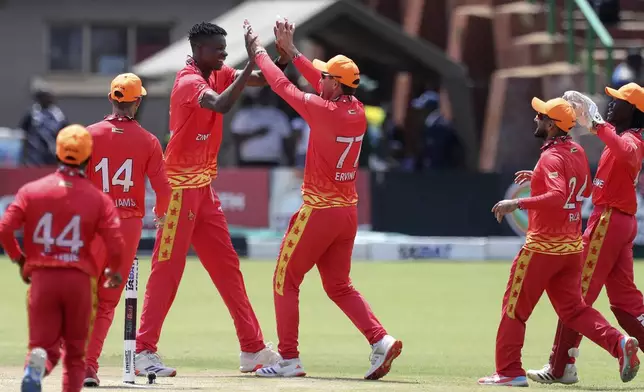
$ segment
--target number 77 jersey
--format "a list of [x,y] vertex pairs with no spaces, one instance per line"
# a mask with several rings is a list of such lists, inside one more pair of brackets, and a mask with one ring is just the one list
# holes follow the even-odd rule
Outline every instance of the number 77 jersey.
[[592,179],[586,154],[582,147],[576,143],[569,137],[564,137],[548,141],[542,148],[542,154],[534,170],[531,182],[531,197],[520,200],[520,207],[528,210],[528,227],[525,248],[539,253],[552,254],[570,254],[579,253],[583,251],[581,208],[584,198],[590,196]]
[[358,200],[356,189],[356,182],[359,159],[366,130],[367,124],[363,105],[355,97],[343,96],[334,101],[324,100],[317,96],[311,96],[307,94],[306,100],[315,101],[308,105],[308,120],[311,128],[307,152],[302,189],[304,203],[318,208],[356,205]]

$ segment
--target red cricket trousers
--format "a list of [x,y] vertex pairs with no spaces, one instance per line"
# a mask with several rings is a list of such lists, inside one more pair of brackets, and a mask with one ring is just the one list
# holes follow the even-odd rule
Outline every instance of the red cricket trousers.
[[[583,235],[584,247],[584,262],[581,286],[585,302],[592,306],[605,284],[611,309],[620,325],[629,335],[638,339],[641,348],[644,348],[644,299],[634,282],[633,255],[633,242],[637,233],[637,221],[635,217],[624,213],[616,209],[604,206],[596,206],[589,219],[587,228]],[[555,378],[563,376],[566,364],[575,362],[568,354],[569,348],[578,347],[583,337],[559,320],[550,361]]]
[[158,230],[152,258],[152,270],[147,284],[140,326],[137,336],[137,353],[146,350],[156,352],[163,324],[176,295],[186,263],[186,257],[191,244],[219,292],[233,319],[242,352],[254,353],[263,349],[265,345],[259,324],[246,292],[238,257],[233,247],[225,216],[220,201],[210,186],[205,186],[200,188],[173,190],[163,229]]
[[103,287],[106,279],[103,272],[107,265],[107,254],[104,242],[100,237],[96,237],[92,244],[92,252],[101,267],[100,271],[101,275],[98,282],[98,307],[93,329],[87,349],[86,362],[87,367],[91,367],[97,372],[99,367],[98,360],[102,351],[103,345],[114,317],[115,310],[119,302],[135,257],[137,252],[143,226],[143,222],[141,218],[127,218],[121,220],[121,230],[125,244],[121,266],[119,272],[123,279],[123,283],[116,289],[110,289]]
[[47,353],[46,374],[50,373],[61,358],[61,347],[65,353],[64,357],[63,380],[62,392],[81,392],[85,373],[85,352],[87,341],[93,322],[96,306],[96,280],[85,273],[75,268],[41,268],[33,271],[31,278],[31,284],[28,293],[29,343],[29,350],[38,347],[43,348]]
[[567,325],[587,337],[610,353],[614,357],[618,356],[618,345],[622,334],[610,325],[606,319],[596,310],[584,303],[580,290],[581,282],[581,254],[559,255],[548,255],[522,249],[513,262],[507,287],[503,300],[503,309],[496,342],[496,369],[498,374],[507,377],[526,376],[521,361],[521,352],[525,337],[526,322],[545,290],[557,314]]
[[352,285],[350,277],[351,259],[357,228],[357,206],[316,209],[304,204],[291,218],[287,232],[283,239],[274,276],[274,296],[279,343],[278,350],[284,359],[299,358],[298,343],[299,315],[299,288],[306,273],[317,265],[325,292],[349,318],[371,344],[376,343],[386,335],[386,331],[375,316],[367,302]]

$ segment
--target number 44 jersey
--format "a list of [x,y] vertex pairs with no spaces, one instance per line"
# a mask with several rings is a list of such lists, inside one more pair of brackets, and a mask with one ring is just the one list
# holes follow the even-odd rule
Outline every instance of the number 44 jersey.
[[591,186],[591,175],[586,154],[582,147],[568,136],[548,140],[543,146],[541,156],[534,170],[531,180],[531,196],[520,200],[519,205],[520,209],[527,209],[529,219],[525,248],[539,253],[552,254],[568,254],[581,253],[583,249],[582,238],[582,231],[581,206],[584,198],[590,196]]
[[34,268],[77,268],[96,278],[101,272],[90,251],[90,244],[96,235],[101,236],[105,242],[108,253],[108,266],[115,272],[120,265],[123,243],[118,215],[108,196],[97,190],[89,180],[68,169],[61,168],[57,172],[25,185],[17,192],[15,199],[9,206],[0,223],[0,241],[11,259],[16,260],[22,255],[14,236],[14,231],[23,227],[24,252],[26,257],[24,275],[28,277]]
[[132,118],[114,115],[110,115],[100,122],[87,127],[93,138],[93,150],[87,170],[89,177],[94,184],[105,193],[109,194],[122,219],[135,217],[142,218],[145,214],[145,197],[146,187],[145,180],[146,174],[156,194],[156,215],[161,216],[166,212],[169,202],[171,191],[163,165],[163,153],[158,139],[152,134],[140,126],[138,122]]

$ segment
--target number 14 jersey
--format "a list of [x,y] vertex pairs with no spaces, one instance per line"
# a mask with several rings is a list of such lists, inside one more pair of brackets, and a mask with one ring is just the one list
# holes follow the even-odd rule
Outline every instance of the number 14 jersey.
[[146,174],[156,194],[156,205],[155,209],[158,216],[164,215],[168,207],[171,190],[163,165],[163,153],[159,142],[157,138],[139,125],[136,120],[126,117],[110,115],[100,122],[87,127],[93,138],[93,150],[87,170],[88,176],[97,188],[110,195],[119,214],[122,219],[135,217],[142,218],[145,214]]

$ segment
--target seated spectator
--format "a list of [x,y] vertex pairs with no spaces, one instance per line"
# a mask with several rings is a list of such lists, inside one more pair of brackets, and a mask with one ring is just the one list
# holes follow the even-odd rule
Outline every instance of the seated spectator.
[[35,90],[34,95],[34,103],[30,109],[23,117],[19,127],[24,131],[25,135],[22,152],[22,157],[21,161],[24,166],[30,166],[34,167],[43,166],[54,166],[57,164],[56,155],[56,138],[59,130],[68,125],[67,119],[61,109],[55,105],[54,95],[47,89],[42,87]]
[[287,115],[276,107],[276,97],[268,87],[264,87],[260,91],[256,99],[245,97],[242,108],[235,113],[231,123],[231,129],[240,167],[274,167],[283,164],[294,165],[294,156],[291,127]]

